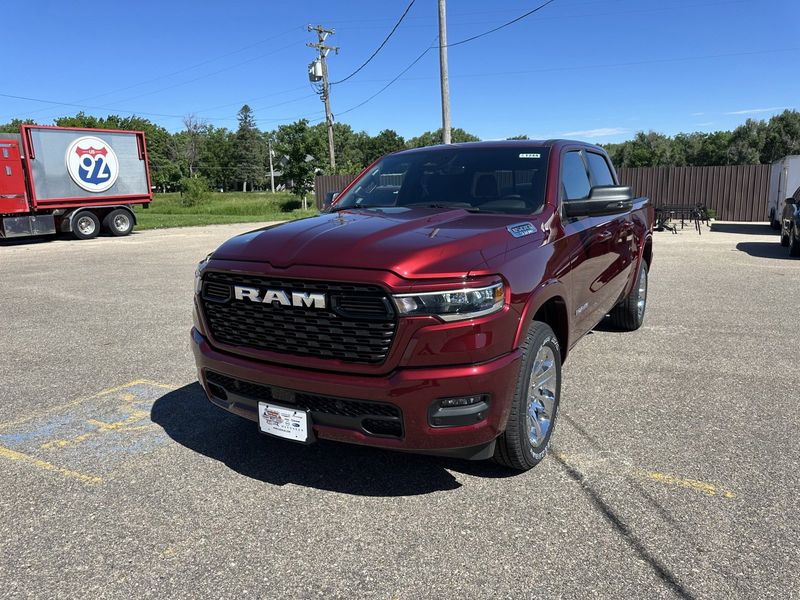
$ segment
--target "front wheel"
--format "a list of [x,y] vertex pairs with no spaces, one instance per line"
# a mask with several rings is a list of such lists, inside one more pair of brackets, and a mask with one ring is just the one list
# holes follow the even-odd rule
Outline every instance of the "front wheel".
[[558,341],[552,329],[546,323],[534,321],[529,328],[525,340],[521,346],[523,352],[522,365],[518,376],[511,408],[505,432],[497,440],[494,458],[499,464],[522,471],[530,469],[537,465],[546,455],[555,425],[560,399],[561,375],[561,353]]

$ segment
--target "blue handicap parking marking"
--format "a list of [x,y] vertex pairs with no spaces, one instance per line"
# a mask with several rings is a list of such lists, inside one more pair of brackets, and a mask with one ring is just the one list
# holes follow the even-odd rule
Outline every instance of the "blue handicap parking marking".
[[171,442],[160,426],[151,421],[150,414],[154,402],[174,388],[162,383],[137,380],[98,393],[83,400],[78,400],[38,416],[19,422],[0,425],[0,446],[9,457],[22,457],[32,464],[51,465],[58,469],[85,471],[100,474],[110,466],[138,455],[151,452]]

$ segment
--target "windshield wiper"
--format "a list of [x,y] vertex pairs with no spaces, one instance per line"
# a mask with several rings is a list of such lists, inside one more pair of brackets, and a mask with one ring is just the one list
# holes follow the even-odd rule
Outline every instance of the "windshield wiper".
[[396,205],[371,205],[367,206],[357,205],[352,206],[338,207],[334,207],[329,210],[329,212],[338,212],[344,210],[366,209],[385,208],[391,208]]
[[433,208],[450,209],[460,209],[464,210],[468,212],[482,212],[480,208],[468,205],[464,206],[459,206],[458,204],[436,203],[411,203],[404,206],[411,207]]

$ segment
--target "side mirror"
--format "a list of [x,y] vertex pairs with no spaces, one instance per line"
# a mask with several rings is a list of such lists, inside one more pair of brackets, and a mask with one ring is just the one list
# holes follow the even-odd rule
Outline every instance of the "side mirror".
[[789,197],[785,199],[785,203],[788,204],[796,204],[796,199],[795,201],[794,197]]
[[321,212],[329,212],[333,202],[339,194],[341,192],[336,191],[332,192],[327,192],[324,197]]
[[633,194],[630,186],[593,186],[590,191],[589,197],[584,200],[575,200],[562,203],[566,217],[598,216],[618,214],[630,211],[633,205]]

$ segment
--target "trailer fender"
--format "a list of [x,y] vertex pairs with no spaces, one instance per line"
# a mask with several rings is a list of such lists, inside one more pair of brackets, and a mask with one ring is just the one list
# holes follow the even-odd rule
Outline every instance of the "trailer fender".
[[72,232],[72,221],[74,216],[81,211],[88,210],[96,214],[101,223],[105,216],[113,210],[120,209],[125,210],[131,217],[133,224],[136,225],[137,221],[134,211],[127,205],[108,205],[102,206],[81,207],[69,210],[60,215],[56,215],[59,232]]

